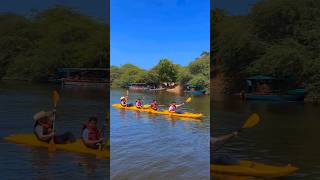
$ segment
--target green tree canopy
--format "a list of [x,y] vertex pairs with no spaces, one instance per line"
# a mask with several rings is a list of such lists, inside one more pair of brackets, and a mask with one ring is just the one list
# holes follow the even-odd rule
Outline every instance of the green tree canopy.
[[2,66],[0,71],[2,76],[15,77],[20,77],[37,80],[46,80],[56,72],[57,68],[68,67],[82,67],[86,68],[95,67],[107,67],[107,62],[106,60],[108,52],[107,42],[109,27],[105,24],[88,16],[84,15],[79,12],[69,8],[59,6],[40,12],[36,12],[31,18],[26,18],[22,16],[7,14],[0,16],[0,26],[2,27],[0,31],[0,46],[2,50],[0,54],[0,64],[6,66]]
[[152,69],[158,74],[160,82],[176,82],[176,81],[178,77],[178,69],[179,67],[171,62],[170,60],[166,59],[161,59],[160,62]]

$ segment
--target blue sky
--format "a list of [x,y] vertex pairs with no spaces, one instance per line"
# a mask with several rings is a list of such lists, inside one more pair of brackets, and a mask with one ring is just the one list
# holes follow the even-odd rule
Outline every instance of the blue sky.
[[247,14],[252,6],[262,0],[212,0],[213,2],[212,4],[211,2],[211,7],[216,8],[224,9],[225,10],[229,13],[233,15],[240,15]]
[[30,9],[43,10],[56,5],[62,5],[67,6],[80,11],[83,13],[105,22],[108,22],[109,16],[108,9],[107,11],[109,4],[108,0],[1,0],[0,13],[8,12],[17,13],[22,15],[26,15],[30,13]]
[[186,65],[197,57],[204,51],[209,51],[210,47],[210,0],[156,0],[111,0],[110,4],[111,52],[111,65],[122,65],[127,63],[131,63],[145,69],[149,69],[158,63],[161,58],[168,58],[177,64]]

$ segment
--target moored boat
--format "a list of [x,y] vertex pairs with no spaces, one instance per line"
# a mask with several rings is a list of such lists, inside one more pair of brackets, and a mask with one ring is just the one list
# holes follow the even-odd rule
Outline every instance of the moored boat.
[[49,82],[57,83],[61,83],[62,85],[83,86],[92,86],[94,87],[99,86],[106,87],[109,82],[107,75],[109,73],[107,68],[60,68],[53,77],[49,78]]
[[291,94],[283,94],[285,95],[277,94],[268,94],[264,95],[258,94],[248,93],[250,94],[245,94],[245,98],[248,100],[266,101],[303,101],[304,99],[304,94],[298,95],[300,94],[295,95]]
[[246,79],[246,90],[242,90],[242,92],[238,94],[241,98],[242,99],[250,100],[265,101],[303,101],[306,93],[305,94],[305,89],[302,87],[298,87],[293,83],[286,80],[281,79],[277,79],[273,77],[259,75],[257,76],[250,77]]

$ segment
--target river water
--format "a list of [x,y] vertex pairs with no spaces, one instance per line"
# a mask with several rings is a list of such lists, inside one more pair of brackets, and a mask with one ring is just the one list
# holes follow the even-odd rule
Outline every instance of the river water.
[[285,165],[289,163],[300,168],[299,172],[285,179],[320,179],[320,144],[318,139],[320,123],[319,119],[320,115],[320,106],[309,104],[294,102],[280,102],[282,103],[272,102],[250,101],[242,102],[237,98],[230,97],[218,100],[214,100],[212,110],[213,110],[211,126],[213,130],[211,134],[215,136],[232,132],[239,129],[249,115],[254,112],[258,113],[262,119],[258,126],[246,130],[217,153],[227,153],[239,159],[250,160],[276,165]]
[[[120,180],[124,179],[133,180],[150,179],[155,180],[172,179],[176,180],[195,179],[210,179],[209,165],[210,161],[209,140],[210,129],[209,116],[209,100],[208,96],[202,96],[200,97],[194,97],[191,103],[183,106],[182,110],[192,112],[202,113],[206,115],[201,121],[183,120],[176,118],[173,119],[164,115],[155,115],[133,111],[113,108],[110,109],[111,125],[111,179]],[[179,103],[187,99],[187,96],[178,96],[165,92],[134,92],[130,91],[129,96],[131,103],[136,98],[143,97],[145,102],[149,102],[153,99],[157,99],[159,104],[169,104],[172,99]],[[126,94],[125,90],[119,89],[111,89],[111,104],[119,103],[119,98]]]
[[[69,178],[76,179],[109,179],[109,160],[99,160],[92,156],[87,156],[59,150],[52,154],[48,153],[47,148],[32,148],[4,141],[3,138],[6,136],[19,133],[32,133],[33,123],[33,115],[37,112],[43,110],[49,110],[53,107],[51,98],[53,89],[60,88],[50,84],[37,84],[17,82],[15,83],[8,83],[0,82],[0,112],[1,116],[0,127],[0,159],[1,179],[65,179]],[[89,116],[96,116],[100,120],[99,124],[105,124],[106,104],[106,89],[70,87],[65,86],[60,92],[61,99],[58,105],[57,110],[56,130],[58,134],[69,130],[79,138],[81,128]]]

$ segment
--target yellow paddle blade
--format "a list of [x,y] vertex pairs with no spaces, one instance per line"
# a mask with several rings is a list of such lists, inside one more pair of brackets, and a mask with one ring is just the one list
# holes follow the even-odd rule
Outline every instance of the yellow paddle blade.
[[251,128],[255,126],[260,122],[260,118],[258,114],[255,113],[251,115],[247,120],[242,127],[242,129],[249,128]]
[[53,138],[52,139],[48,145],[48,150],[49,152],[53,152],[56,151],[56,147],[54,143]]
[[54,106],[56,106],[60,99],[60,97],[59,93],[55,90],[54,92],[53,90],[53,98],[52,96],[53,100]]
[[190,97],[188,98],[187,98],[186,102],[188,103],[192,101],[192,98]]
[[151,107],[151,105],[143,105],[143,108],[147,109]]

